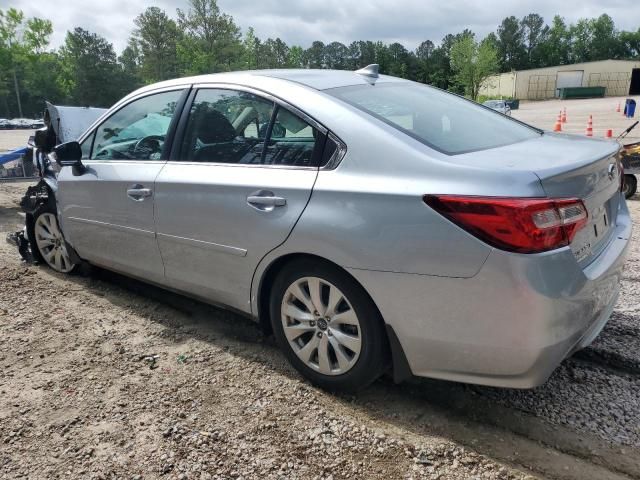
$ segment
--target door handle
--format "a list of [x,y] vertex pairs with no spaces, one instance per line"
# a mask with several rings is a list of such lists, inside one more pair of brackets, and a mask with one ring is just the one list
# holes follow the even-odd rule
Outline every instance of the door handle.
[[131,187],[127,189],[127,196],[135,201],[142,201],[146,198],[152,196],[152,190],[143,186],[144,185],[136,184],[131,186]]
[[270,211],[277,207],[281,207],[286,205],[286,199],[282,197],[276,196],[271,191],[261,191],[255,192],[247,197],[247,203],[251,206],[257,209],[265,211]]

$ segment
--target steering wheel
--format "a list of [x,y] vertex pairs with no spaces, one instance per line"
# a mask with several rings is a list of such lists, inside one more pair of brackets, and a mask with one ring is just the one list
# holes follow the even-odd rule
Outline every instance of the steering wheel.
[[149,156],[155,153],[161,152],[164,141],[164,136],[158,135],[151,135],[142,138],[137,141],[133,149],[133,154],[136,159],[139,155],[144,154]]

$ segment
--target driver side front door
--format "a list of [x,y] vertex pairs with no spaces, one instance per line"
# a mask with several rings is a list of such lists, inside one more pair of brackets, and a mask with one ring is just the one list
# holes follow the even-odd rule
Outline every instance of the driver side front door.
[[82,142],[84,173],[75,172],[69,167],[64,167],[58,177],[58,202],[65,236],[81,257],[96,265],[160,283],[164,281],[164,268],[155,236],[154,214],[155,180],[166,162],[165,151],[172,132],[175,116],[184,101],[185,87],[146,95],[128,103],[111,115]]

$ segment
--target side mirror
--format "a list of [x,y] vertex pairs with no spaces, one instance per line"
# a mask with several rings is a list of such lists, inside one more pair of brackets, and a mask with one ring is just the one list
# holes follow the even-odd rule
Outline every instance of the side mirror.
[[81,157],[82,159],[82,151],[80,145],[77,141],[71,141],[56,146],[53,150],[57,163],[61,166],[67,166],[78,167],[82,166]]

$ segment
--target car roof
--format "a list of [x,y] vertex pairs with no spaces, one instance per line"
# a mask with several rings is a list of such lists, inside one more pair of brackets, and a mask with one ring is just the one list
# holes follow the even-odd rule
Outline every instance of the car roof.
[[383,75],[374,78],[352,71],[320,69],[274,69],[270,70],[255,70],[209,74],[173,79],[143,87],[134,93],[138,93],[159,88],[168,87],[190,83],[233,83],[250,86],[258,86],[261,78],[267,77],[288,82],[293,82],[317,90],[323,90],[340,87],[370,84],[400,82],[410,83],[410,81],[395,77]]
[[273,77],[298,83],[319,90],[364,84],[398,82],[408,82],[400,78],[384,75],[380,75],[375,78],[369,77],[365,75],[356,73],[355,71],[337,70],[307,69],[275,69],[271,70],[255,71],[250,73],[255,75]]

